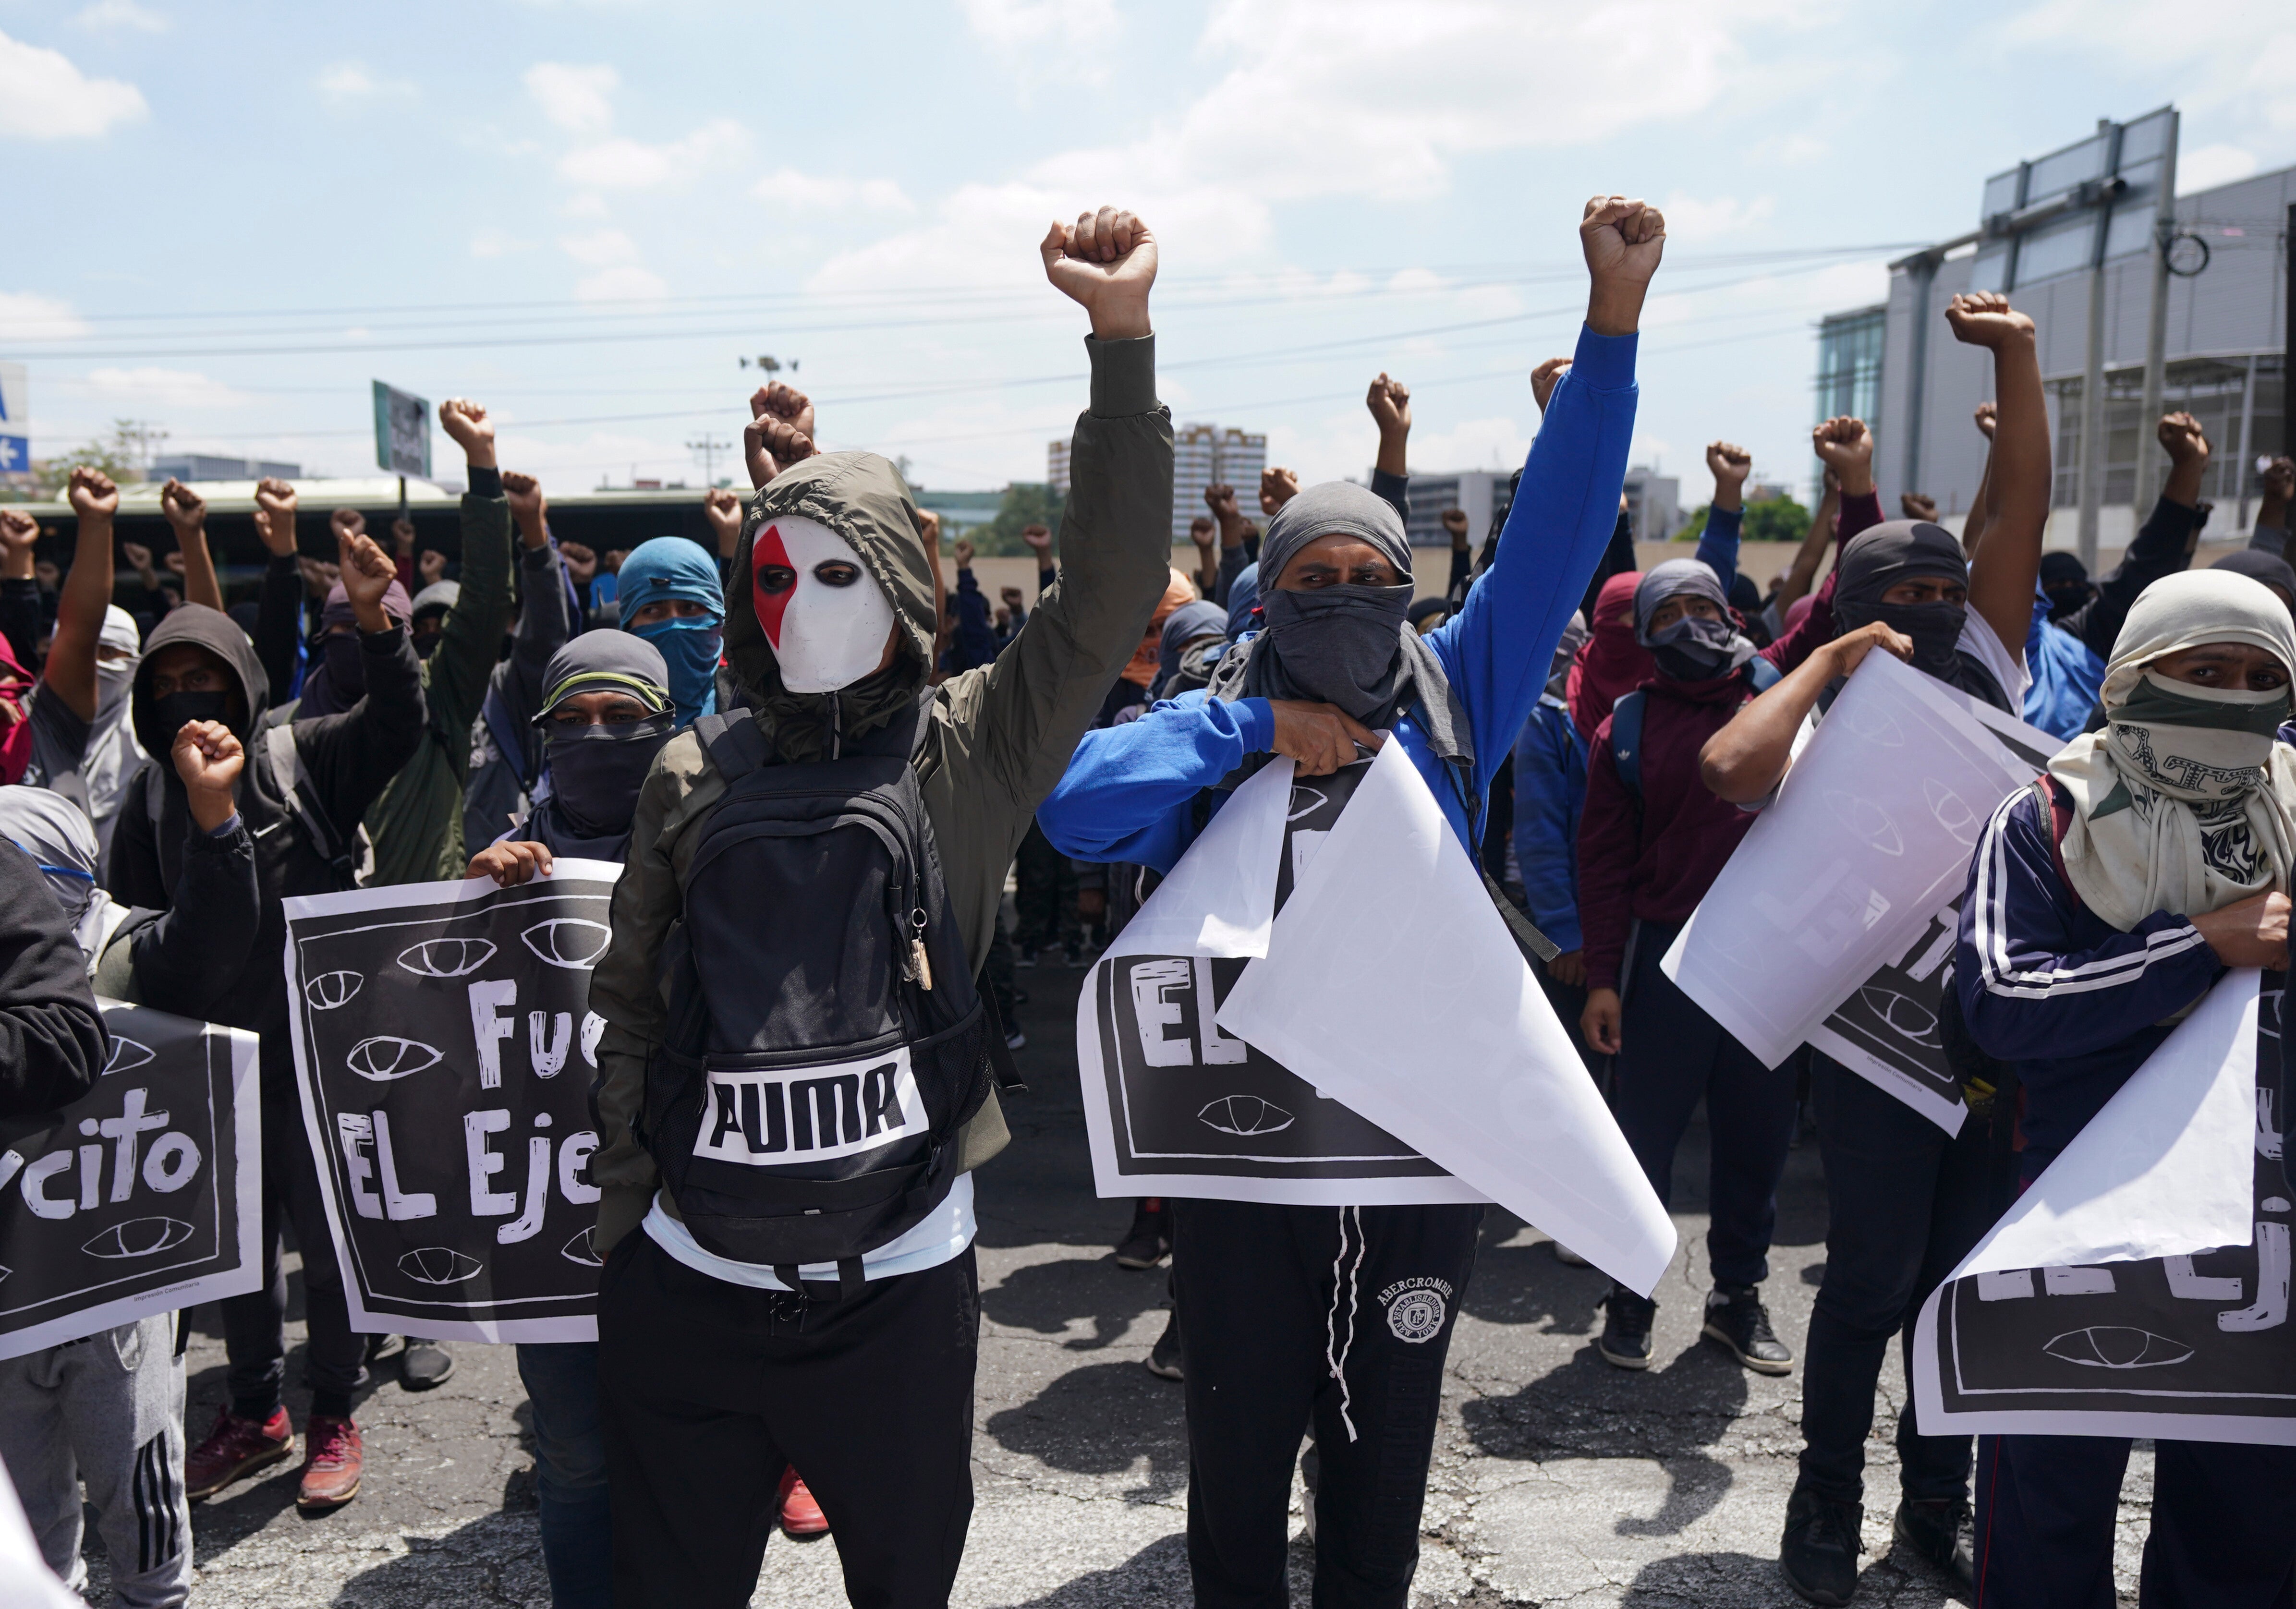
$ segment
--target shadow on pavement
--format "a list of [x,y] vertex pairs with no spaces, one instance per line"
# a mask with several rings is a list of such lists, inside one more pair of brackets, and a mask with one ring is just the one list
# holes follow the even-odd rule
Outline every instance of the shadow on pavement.
[[1150,1463],[1145,1484],[1123,1494],[1128,1501],[1158,1501],[1183,1490],[1187,1481],[1186,1445],[1182,1393],[1178,1384],[1153,1377],[1135,1360],[1081,1366],[1059,1376],[1026,1403],[990,1415],[982,1429],[1004,1450],[1037,1459],[1055,1468],[1088,1475],[1111,1475],[1129,1469],[1144,1456]]
[[1192,1592],[1184,1538],[1177,1534],[1159,1540],[1118,1566],[1081,1575],[1047,1594],[1016,1605],[1014,1609],[1105,1609],[1117,1605],[1180,1605],[1191,1601]]
[[983,1314],[996,1324],[1047,1335],[1062,1335],[1078,1319],[1090,1321],[1094,1334],[1068,1339],[1062,1344],[1071,1351],[1095,1351],[1117,1342],[1144,1314],[1161,1310],[1166,1305],[1167,1270],[1133,1270],[1119,1268],[1111,1255],[1093,1259],[1067,1258],[1015,1268],[997,1285],[981,1291]]

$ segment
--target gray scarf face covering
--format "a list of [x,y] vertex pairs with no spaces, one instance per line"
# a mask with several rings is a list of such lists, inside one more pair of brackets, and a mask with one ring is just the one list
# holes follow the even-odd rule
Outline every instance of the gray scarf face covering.
[[1206,696],[1217,699],[1259,698],[1329,702],[1374,729],[1389,726],[1406,710],[1417,710],[1431,747],[1445,761],[1472,766],[1474,756],[1466,715],[1437,657],[1405,618],[1412,599],[1411,553],[1400,518],[1385,500],[1353,483],[1333,482],[1309,488],[1287,502],[1270,523],[1260,557],[1260,575],[1274,580],[1308,543],[1328,535],[1348,535],[1374,545],[1406,580],[1393,587],[1341,584],[1310,590],[1264,590],[1258,600],[1267,624],[1242,653],[1224,655]]

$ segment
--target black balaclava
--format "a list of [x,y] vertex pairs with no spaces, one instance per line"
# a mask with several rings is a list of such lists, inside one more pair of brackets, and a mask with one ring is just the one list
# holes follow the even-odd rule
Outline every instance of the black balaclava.
[[1967,608],[1962,603],[1887,604],[1881,598],[1890,587],[1907,580],[1934,576],[1966,586],[1968,568],[1958,542],[1945,528],[1926,521],[1891,521],[1864,530],[1847,544],[1839,560],[1833,609],[1839,636],[1879,620],[1914,641],[1913,666],[1940,681],[1959,685],[1961,668],[1957,647],[1966,623]]
[[[624,631],[598,631],[578,636],[557,651],[545,669],[544,706],[533,723],[545,736],[549,788],[532,813],[527,831],[558,854],[611,861],[622,859],[641,788],[655,759],[676,730],[676,706],[668,689],[666,662],[652,643]],[[603,690],[634,698],[652,713],[641,721],[602,724],[558,723],[553,714],[570,697]]]
[[[323,606],[318,635],[312,643],[316,663],[305,678],[295,715],[299,719],[340,713],[354,706],[365,694],[363,652],[355,615],[343,584],[339,581],[331,588]],[[411,619],[412,608],[403,585],[394,579],[387,587],[381,604],[389,622],[404,625]],[[347,631],[333,630],[339,625],[351,628]]]
[[[1729,617],[1729,605],[1718,576],[1706,563],[1694,559],[1675,559],[1658,564],[1638,582],[1634,599],[1636,642],[1650,649],[1660,674],[1673,680],[1697,682],[1729,674],[1754,657],[1755,643],[1738,631]],[[1664,603],[1682,596],[1700,597],[1714,604],[1723,616],[1717,620],[1685,617],[1654,633],[1648,623]]]
[[2296,598],[2296,569],[2286,559],[2259,550],[2246,549],[2229,554],[2217,560],[2209,568],[2243,576],[2278,591],[2284,602]]
[[2040,559],[2038,583],[2050,602],[2050,619],[2059,620],[2080,608],[2095,594],[2086,568],[2076,555],[2062,551],[2046,552]]

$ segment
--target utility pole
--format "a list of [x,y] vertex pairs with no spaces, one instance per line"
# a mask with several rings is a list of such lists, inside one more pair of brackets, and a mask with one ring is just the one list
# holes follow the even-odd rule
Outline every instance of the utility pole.
[[2156,193],[2147,343],[2136,433],[2136,467],[2133,496],[2133,519],[2140,525],[2150,515],[2161,457],[2151,439],[2152,425],[2161,412],[2165,383],[2165,339],[2169,280],[2169,254],[2175,230],[2175,182],[2181,112],[2169,115]]
[[733,445],[730,441],[716,438],[706,430],[700,440],[690,441],[685,444],[688,450],[701,454],[703,460],[705,486],[714,487],[717,484],[714,473],[715,458],[718,453],[727,451]]

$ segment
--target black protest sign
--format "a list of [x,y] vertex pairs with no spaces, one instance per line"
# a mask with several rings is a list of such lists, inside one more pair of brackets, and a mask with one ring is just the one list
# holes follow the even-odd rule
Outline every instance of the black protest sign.
[[1933,918],[1902,954],[1874,972],[1810,1034],[1809,1043],[1935,1121],[1949,1133],[1957,1132],[1966,1111],[1961,1083],[1949,1063],[1942,1036],[1946,992],[1952,984],[1952,963],[1959,920],[1960,899]]
[[[1167,1195],[1296,1205],[1374,1205],[1483,1200],[1442,1168],[1216,1024],[1216,1012],[1249,960],[1206,954],[1123,953],[1120,944],[1095,967],[1079,1003],[1079,1052],[1098,1185],[1102,1194]],[[1328,776],[1297,779],[1291,789],[1275,883],[1277,910],[1327,837],[1371,763],[1365,759]]]
[[586,1105],[603,1021],[587,1011],[590,968],[605,951],[613,866],[562,860],[554,877],[506,891],[481,882],[410,886],[289,900],[289,956],[298,1069],[309,1137],[317,1157],[356,1329],[488,1341],[592,1340],[599,1261],[592,1246],[598,1197],[584,1169],[597,1143]]
[[[2254,1234],[2250,1245],[2148,1261],[1988,1272],[1955,1281],[1934,1298],[1935,1316],[1923,1328],[1936,1380],[1934,1398],[1923,1391],[1923,1429],[1931,1432],[1931,1401],[1948,1417],[1946,1430],[2064,1435],[2087,1434],[2296,1445],[2296,1324],[2291,1324],[2291,1228],[2296,1211],[2281,1164],[2284,1122],[2274,1082],[2259,1086],[2253,1161]],[[2262,1028],[2260,1066],[2277,1066],[2276,1033]],[[2276,1003],[2267,991],[2259,1020],[2276,1022]]]
[[92,1090],[53,1118],[11,1124],[0,1159],[0,1358],[15,1357],[148,1316],[253,1290],[259,1282],[259,1106],[255,1087],[258,1041],[254,1035],[109,1001],[102,1005],[111,1043],[107,1065]]

